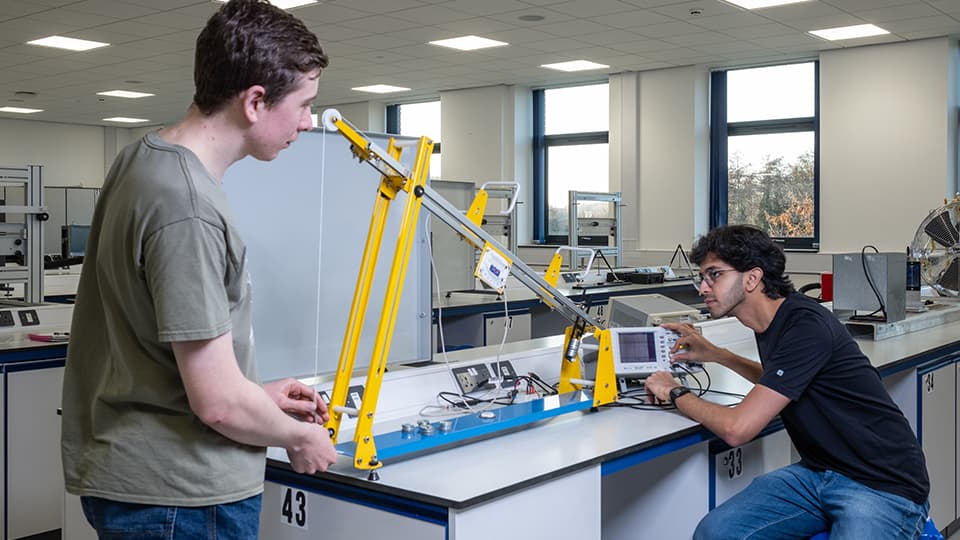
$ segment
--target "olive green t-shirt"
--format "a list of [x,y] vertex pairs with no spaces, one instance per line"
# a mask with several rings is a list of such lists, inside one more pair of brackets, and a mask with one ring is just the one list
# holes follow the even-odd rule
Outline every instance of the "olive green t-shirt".
[[233,223],[221,184],[209,175],[197,157],[186,148],[163,141],[155,132],[122,150],[108,174],[98,200],[90,232],[73,315],[63,388],[62,454],[66,487],[70,493],[152,505],[201,506],[234,502],[262,492],[265,462],[264,449],[233,442],[201,422],[190,408],[170,342],[211,339],[231,331],[238,365],[247,378],[258,383],[252,338],[250,282],[245,263],[245,247]]

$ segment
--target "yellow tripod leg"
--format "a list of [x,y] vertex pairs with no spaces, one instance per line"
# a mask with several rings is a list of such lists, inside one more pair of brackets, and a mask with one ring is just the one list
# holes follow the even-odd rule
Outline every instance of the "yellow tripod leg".
[[383,465],[378,459],[372,428],[379,394],[390,348],[408,262],[422,201],[416,188],[425,185],[429,167],[429,159],[434,144],[424,136],[418,145],[412,177],[403,188],[408,195],[392,263],[372,356],[354,438],[356,449],[354,460],[355,468],[368,470],[377,469]]
[[[353,297],[333,388],[330,398],[330,417],[325,426],[330,431],[332,441],[336,444],[344,412],[337,409],[345,406],[357,350],[363,326],[373,279],[375,275],[378,258],[390,203],[396,197],[396,191],[392,188],[388,178],[383,177],[377,191],[375,203]],[[399,154],[399,149],[394,148],[391,140],[389,151]]]

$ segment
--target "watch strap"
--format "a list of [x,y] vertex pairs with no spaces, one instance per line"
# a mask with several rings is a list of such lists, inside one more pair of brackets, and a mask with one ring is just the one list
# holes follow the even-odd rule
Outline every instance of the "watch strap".
[[684,386],[678,386],[670,389],[669,395],[670,403],[674,406],[676,406],[676,401],[678,398],[691,392],[691,390]]

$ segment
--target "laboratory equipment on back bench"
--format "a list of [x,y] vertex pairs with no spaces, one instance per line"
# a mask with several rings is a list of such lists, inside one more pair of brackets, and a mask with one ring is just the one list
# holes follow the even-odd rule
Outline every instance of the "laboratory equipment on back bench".
[[[5,261],[0,266],[0,284],[22,283],[24,288],[24,302],[39,305],[43,300],[43,223],[49,216],[43,202],[42,167],[37,165],[15,167],[9,166],[0,166],[0,183],[6,192],[22,189],[24,194],[24,202],[23,206],[3,204],[0,208],[4,221],[11,215],[18,214],[23,216],[23,222],[0,222],[0,257]],[[12,259],[17,261],[17,265],[7,265]]]
[[665,322],[685,322],[694,323],[705,319],[698,310],[661,294],[645,294],[643,295],[619,296],[611,297],[608,301],[606,312],[606,323],[609,328],[624,327],[655,326]]
[[[588,192],[571,190],[568,194],[568,245],[575,247],[583,245],[595,248],[601,255],[615,260],[612,266],[619,267],[622,263],[621,206],[621,193]],[[569,268],[576,271],[579,267],[579,258],[571,258]]]

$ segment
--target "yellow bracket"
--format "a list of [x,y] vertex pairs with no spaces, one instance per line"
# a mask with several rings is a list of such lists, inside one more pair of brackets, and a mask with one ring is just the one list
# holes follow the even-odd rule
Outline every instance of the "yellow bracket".
[[465,216],[478,227],[482,226],[483,217],[484,217],[488,200],[488,193],[481,188],[477,193]]
[[599,340],[599,350],[596,374],[594,384],[594,390],[593,394],[595,407],[615,402],[618,397],[618,392],[613,362],[611,336],[608,329],[594,331],[594,336]]
[[545,273],[544,278],[547,283],[556,288],[560,274],[560,269],[562,265],[562,255],[559,253],[555,253]]
[[[599,343],[599,350],[596,375],[593,384],[593,406],[597,407],[617,401],[618,394],[612,356],[611,337],[608,329],[587,329],[585,333],[591,330]],[[565,358],[561,358],[561,375],[557,393],[567,393],[582,389],[582,385],[572,381],[582,380],[579,353],[575,361],[570,361]],[[571,341],[574,327],[566,328],[563,351],[567,350]]]

